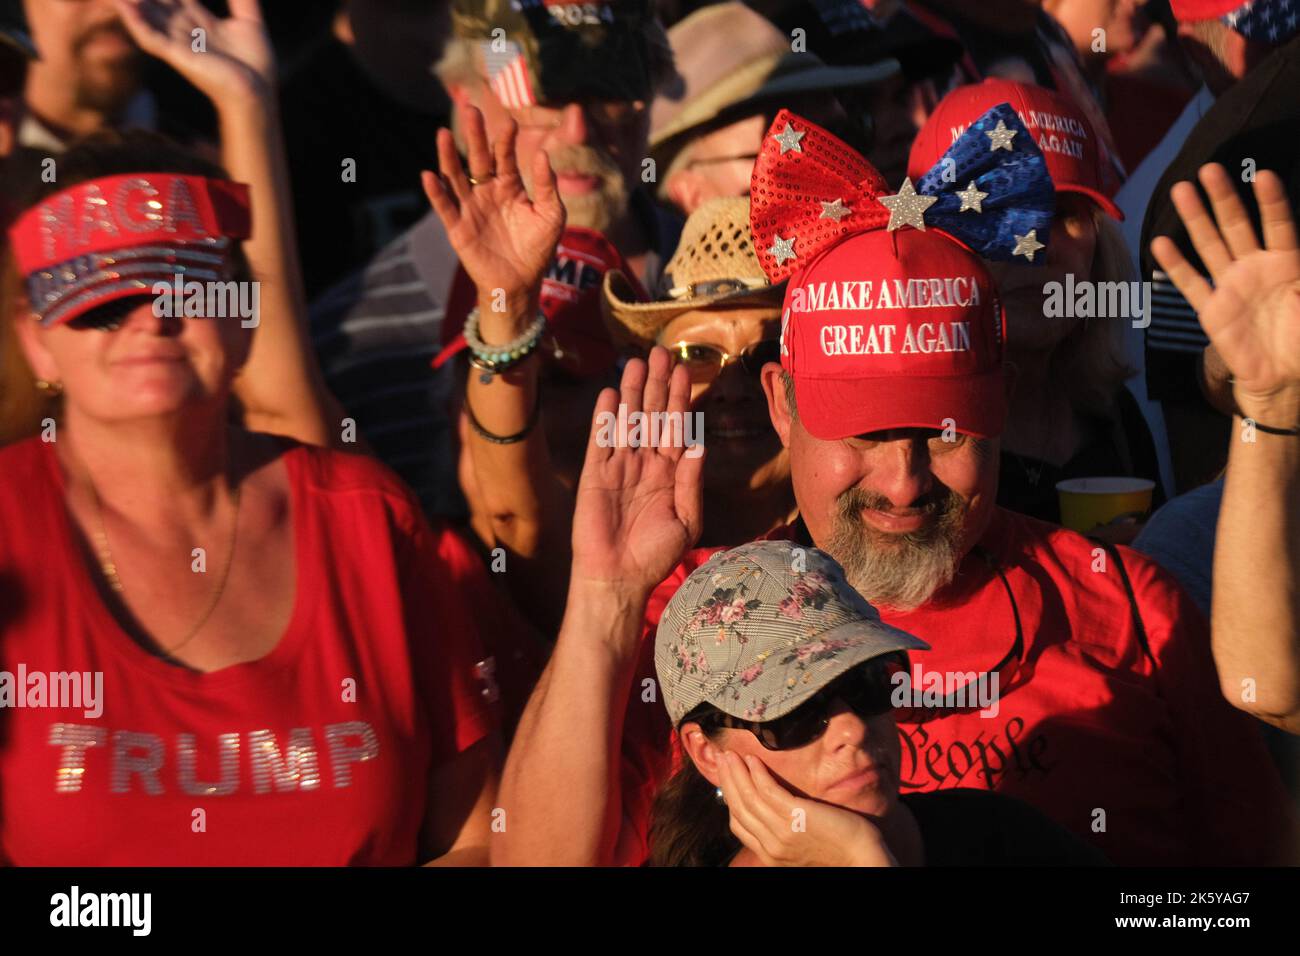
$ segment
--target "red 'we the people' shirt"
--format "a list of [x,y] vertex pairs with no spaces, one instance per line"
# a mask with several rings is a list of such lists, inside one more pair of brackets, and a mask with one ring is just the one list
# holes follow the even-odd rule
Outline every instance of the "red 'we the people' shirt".
[[[901,749],[900,792],[904,794],[960,787],[994,790],[1024,799],[1122,865],[1264,864],[1294,862],[1297,848],[1294,813],[1252,718],[1228,705],[1221,695],[1204,618],[1168,573],[1134,550],[1120,548],[1146,631],[1151,658],[1141,648],[1118,568],[1092,541],[1080,535],[999,508],[979,545],[1006,577],[1021,621],[1024,650],[1003,673],[997,716],[981,716],[978,707],[899,726]],[[939,672],[988,673],[1012,650],[1016,630],[1011,598],[987,559],[972,551],[952,584],[917,611],[882,614],[886,621],[924,639],[932,649],[911,654],[912,665]],[[636,827],[643,856],[652,797],[672,768],[671,730],[663,705],[640,693],[644,676],[654,677],[654,630],[666,602],[689,573],[718,549],[695,550],[656,591],[648,606],[640,666],[626,716],[622,778],[625,817]],[[772,537],[794,538],[800,525],[783,529]]]
[[260,659],[204,674],[180,668],[148,653],[122,630],[104,606],[79,552],[63,501],[62,474],[52,447],[34,439],[0,450],[0,671],[102,673],[102,715],[86,716],[84,707],[0,709],[0,862],[16,865],[405,865],[416,863],[431,771],[489,734],[495,722],[476,669],[481,659],[472,602],[491,599],[481,562],[449,529],[428,526],[410,493],[375,460],[285,443],[296,559],[296,598],[290,621],[275,649]]

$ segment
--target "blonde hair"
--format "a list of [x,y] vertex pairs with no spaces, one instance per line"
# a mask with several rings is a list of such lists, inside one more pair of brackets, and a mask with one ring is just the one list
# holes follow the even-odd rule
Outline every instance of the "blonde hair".
[[0,261],[0,446],[34,435],[39,431],[42,418],[51,413],[58,403],[36,388],[34,374],[27,362],[19,342],[16,324],[21,321],[32,321],[24,282],[10,251],[6,251]]
[[[1124,357],[1124,317],[1105,317],[1084,320],[1052,350],[1049,360],[1051,381],[1059,382],[1064,387],[1072,405],[1078,411],[1110,417],[1114,414],[1116,396],[1125,381],[1136,373]],[[1097,238],[1090,278],[1094,282],[1133,282],[1137,278],[1127,246],[1118,225],[1095,204],[1090,203]]]

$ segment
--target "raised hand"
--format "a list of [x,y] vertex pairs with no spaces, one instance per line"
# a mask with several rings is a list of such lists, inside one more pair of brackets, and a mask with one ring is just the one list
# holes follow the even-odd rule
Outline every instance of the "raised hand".
[[1157,237],[1150,246],[1153,255],[1198,314],[1201,325],[1234,378],[1233,392],[1239,409],[1247,416],[1271,414],[1279,402],[1295,411],[1300,390],[1300,245],[1282,181],[1271,171],[1260,171],[1253,187],[1260,212],[1264,243],[1262,249],[1250,220],[1224,168],[1216,163],[1201,167],[1199,177],[1210,199],[1214,218],[1207,213],[1192,183],[1180,182],[1171,189],[1171,197],[1194,246],[1210,274],[1214,286],[1195,270],[1168,237]]
[[512,119],[500,138],[490,148],[481,111],[471,106],[460,107],[468,154],[468,173],[463,170],[451,130],[440,129],[437,139],[441,177],[427,170],[422,176],[425,192],[461,262],[482,295],[493,290],[503,290],[508,300],[537,296],[544,273],[553,258],[565,221],[565,211],[557,193],[555,178],[545,151],[539,150],[533,159],[531,174],[534,195],[530,200],[518,168],[516,154],[517,126]]
[[626,445],[616,426],[619,419],[634,422],[633,413],[644,412],[647,432],[652,415],[668,412],[666,421],[684,423],[690,412],[690,380],[685,367],[674,367],[667,350],[655,347],[646,362],[635,358],[626,365],[619,390],[604,389],[597,400],[586,459],[577,492],[573,526],[573,563],[570,592],[587,584],[614,588],[633,600],[644,599],[672,570],[688,548],[698,540],[702,523],[702,446],[684,449],[684,429],[663,429],[658,447]]
[[[723,754],[719,764],[722,788],[730,816],[730,827],[734,835],[767,866],[899,866],[877,826],[861,814],[817,800],[796,797],[783,787],[757,758],[728,751]],[[803,812],[802,827],[795,829],[796,809]]]
[[[258,0],[229,0],[230,17],[218,18],[195,0],[114,0],[124,24],[141,49],[168,64],[212,101],[219,102],[225,95],[250,93],[267,97],[275,86],[275,62],[271,44],[263,24]],[[196,29],[202,31],[201,49],[197,49]]]

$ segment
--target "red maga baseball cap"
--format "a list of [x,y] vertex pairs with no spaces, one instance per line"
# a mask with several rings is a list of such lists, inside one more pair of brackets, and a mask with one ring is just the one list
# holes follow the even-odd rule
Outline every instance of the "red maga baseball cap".
[[1006,416],[1003,370],[1004,316],[994,283],[977,255],[939,231],[878,230],[849,235],[792,278],[786,292],[782,334],[782,365],[794,378],[798,416],[806,429],[817,439],[835,440],[887,429],[912,427],[954,430],[980,438],[1001,434]]
[[1080,193],[1094,200],[1113,218],[1123,221],[1124,215],[1111,199],[1120,185],[1104,152],[1105,148],[1087,118],[1068,97],[1042,87],[990,77],[981,83],[954,88],[938,105],[916,136],[909,156],[908,175],[917,180],[933,167],[957,138],[989,109],[1008,102],[1016,111],[1042,152],[1056,190]]

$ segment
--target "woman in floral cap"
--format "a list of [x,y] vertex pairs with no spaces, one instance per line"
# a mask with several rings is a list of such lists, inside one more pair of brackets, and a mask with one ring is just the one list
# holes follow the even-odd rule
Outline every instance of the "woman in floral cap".
[[668,603],[658,629],[654,657],[665,704],[685,757],[656,800],[650,835],[652,865],[755,866],[858,866],[1097,863],[1100,857],[1028,805],[996,793],[959,789],[899,797],[900,742],[894,708],[918,706],[906,651],[929,649],[921,640],[881,622],[878,612],[847,584],[842,568],[825,552],[786,541],[760,541],[717,554],[690,575]]

